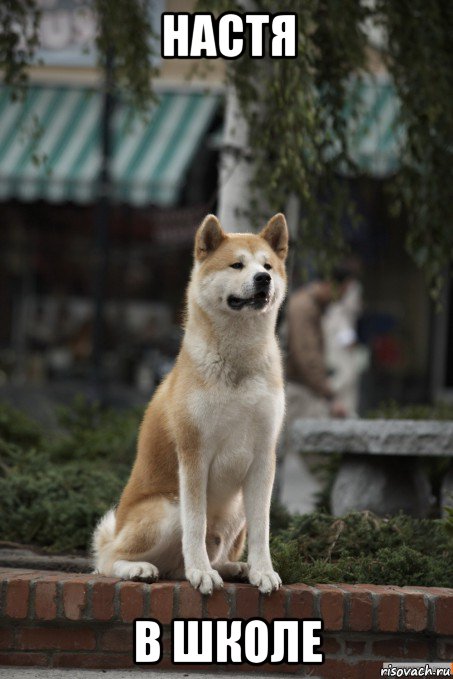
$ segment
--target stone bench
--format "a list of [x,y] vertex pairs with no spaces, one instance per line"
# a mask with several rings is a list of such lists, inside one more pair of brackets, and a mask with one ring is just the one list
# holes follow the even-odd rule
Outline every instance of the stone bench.
[[[359,419],[339,420],[317,419],[300,419],[295,421],[290,432],[291,442],[295,449],[303,453],[338,454],[344,455],[332,489],[331,498],[331,509],[333,514],[338,516],[354,510],[368,510],[380,515],[390,515],[403,511],[414,516],[424,517],[429,514],[434,502],[431,486],[426,472],[420,463],[422,458],[447,457],[453,458],[453,422],[398,420],[369,420]],[[453,506],[453,469],[451,465],[442,483],[441,494],[442,507]]]

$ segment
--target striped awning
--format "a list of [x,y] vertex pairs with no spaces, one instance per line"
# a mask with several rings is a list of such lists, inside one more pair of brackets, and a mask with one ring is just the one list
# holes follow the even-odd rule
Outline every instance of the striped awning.
[[[98,91],[86,88],[31,86],[23,99],[12,101],[8,88],[0,88],[0,200],[15,198],[26,201],[41,199],[53,202],[73,201],[79,203],[89,203],[97,198],[99,190],[98,180],[101,161],[101,131],[102,97]],[[183,187],[187,171],[219,105],[220,97],[216,94],[167,92],[160,95],[157,103],[147,116],[142,116],[121,102],[116,105],[113,119],[112,196],[114,200],[139,206],[152,203],[162,206],[175,205]]]
[[404,137],[404,131],[398,121],[399,111],[399,102],[394,85],[387,74],[382,76],[363,76],[352,78],[350,86],[346,114],[348,121],[348,141],[349,153],[359,171],[377,178],[383,178],[396,172],[399,166],[402,144]]

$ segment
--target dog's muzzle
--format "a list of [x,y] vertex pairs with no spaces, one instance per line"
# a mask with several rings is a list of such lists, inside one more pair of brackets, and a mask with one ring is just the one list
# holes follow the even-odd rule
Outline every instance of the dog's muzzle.
[[258,310],[262,309],[270,302],[270,292],[271,276],[265,272],[261,272],[254,275],[254,284],[255,292],[250,298],[242,298],[231,295],[228,297],[227,302],[230,308],[236,310],[240,310],[245,307],[247,307]]

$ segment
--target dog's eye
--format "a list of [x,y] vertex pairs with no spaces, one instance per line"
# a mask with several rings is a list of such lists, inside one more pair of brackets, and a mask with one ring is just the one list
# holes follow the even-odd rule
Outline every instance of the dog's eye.
[[241,262],[236,262],[229,266],[232,268],[237,269],[239,270],[244,268],[244,264]]
[[265,269],[267,270],[271,270],[272,268],[272,267],[269,263],[265,263],[264,266]]

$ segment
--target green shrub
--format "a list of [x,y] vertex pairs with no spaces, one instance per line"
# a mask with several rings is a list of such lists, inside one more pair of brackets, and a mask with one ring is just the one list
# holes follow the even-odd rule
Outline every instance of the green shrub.
[[453,586],[453,571],[446,565],[453,563],[453,541],[448,531],[448,522],[440,520],[416,519],[403,515],[387,519],[381,519],[366,512],[354,513],[339,519],[323,513],[315,513],[294,517],[286,528],[274,534],[270,543],[275,566],[285,582],[305,582],[309,584],[335,582],[387,583],[397,585]]
[[25,448],[30,447],[40,447],[43,442],[43,432],[38,424],[19,411],[4,403],[0,403],[0,440],[14,443]]
[[78,397],[70,408],[60,408],[58,412],[58,421],[62,431],[50,442],[49,451],[52,458],[57,461],[71,460],[80,461],[84,460],[98,463],[128,463],[133,459],[141,413],[137,410],[118,412],[111,409],[102,409],[98,404],[90,404],[85,399]]
[[56,465],[46,452],[32,449],[26,452],[11,444],[7,450],[1,445],[2,465],[0,476],[0,513],[3,519],[0,529],[0,539],[38,545],[52,551],[85,550],[89,544],[91,533],[97,520],[118,498],[127,475],[127,468],[122,467],[122,479],[119,470],[98,470],[92,465],[80,464],[73,461]]
[[[133,458],[140,413],[136,412],[119,413],[90,406],[79,399],[73,407],[60,412],[61,432],[46,436],[36,424],[7,406],[0,406],[0,516],[0,539],[37,545],[49,551],[87,550],[96,520],[117,501],[128,476]],[[275,503],[271,513],[271,548],[275,566],[286,583],[297,582],[315,583],[342,582],[386,583],[398,585],[432,585],[453,587],[453,574],[450,565],[453,561],[453,515],[444,520],[417,520],[403,515],[389,519],[380,519],[368,513],[355,513],[339,519],[319,511],[303,516],[292,516],[283,508]]]
[[45,438],[39,427],[25,416],[4,405],[0,406],[0,515],[5,518],[0,525],[0,539],[38,545],[50,551],[75,550],[87,550],[95,523],[106,510],[118,501],[122,489],[128,477],[133,458],[139,419],[139,412],[119,413],[89,405],[79,398],[71,409],[62,409],[59,414],[60,432]]

